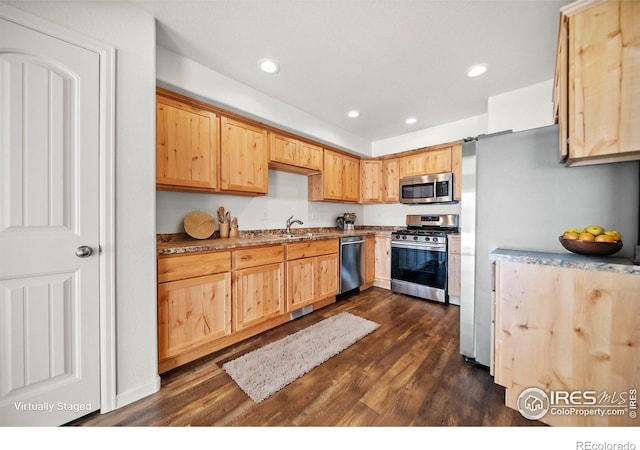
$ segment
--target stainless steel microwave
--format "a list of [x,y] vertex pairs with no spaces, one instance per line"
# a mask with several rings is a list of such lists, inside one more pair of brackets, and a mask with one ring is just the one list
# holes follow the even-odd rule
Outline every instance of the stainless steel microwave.
[[449,203],[454,202],[454,195],[453,190],[454,186],[453,179],[453,172],[407,177],[400,179],[400,184],[399,188],[400,194],[400,202],[407,204]]

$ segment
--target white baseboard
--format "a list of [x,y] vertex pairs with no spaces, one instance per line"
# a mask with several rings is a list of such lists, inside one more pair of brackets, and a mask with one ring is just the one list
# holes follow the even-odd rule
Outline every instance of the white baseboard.
[[118,394],[116,397],[116,409],[120,408],[143,398],[156,392],[160,390],[161,384],[161,379],[159,375],[156,375],[154,379],[143,385],[136,388],[123,393]]

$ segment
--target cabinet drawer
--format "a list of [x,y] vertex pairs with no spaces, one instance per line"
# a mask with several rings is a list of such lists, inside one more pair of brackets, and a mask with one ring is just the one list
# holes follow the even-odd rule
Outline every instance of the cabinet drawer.
[[227,251],[222,252],[208,252],[162,257],[158,259],[158,282],[165,282],[231,271],[231,253]]
[[460,254],[461,250],[461,243],[460,238],[451,238],[451,236],[448,240],[448,252],[452,254]]
[[301,258],[310,257],[338,252],[339,248],[338,239],[327,239],[329,240],[311,241],[287,244],[287,260],[293,260]]
[[234,269],[240,269],[259,266],[273,263],[284,262],[284,245],[275,245],[266,247],[241,249],[234,252]]

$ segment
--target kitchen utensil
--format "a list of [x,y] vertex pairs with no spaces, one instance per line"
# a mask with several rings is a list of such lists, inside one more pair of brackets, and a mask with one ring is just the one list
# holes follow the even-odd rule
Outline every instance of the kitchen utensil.
[[560,235],[559,240],[563,247],[573,253],[584,255],[599,256],[606,256],[614,254],[621,250],[623,246],[622,241],[614,243],[580,240],[564,239]]
[[225,209],[224,207],[219,207],[217,211],[218,222],[221,223],[222,223],[226,222],[226,218]]
[[185,231],[188,235],[196,239],[207,239],[215,232],[215,220],[210,214],[200,211],[192,211],[185,216],[183,223]]

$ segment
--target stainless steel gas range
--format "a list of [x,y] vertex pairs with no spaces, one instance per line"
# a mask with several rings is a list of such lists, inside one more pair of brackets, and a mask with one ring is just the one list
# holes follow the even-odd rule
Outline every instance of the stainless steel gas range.
[[391,291],[401,293],[428,300],[444,303],[448,303],[447,283],[448,274],[447,261],[447,234],[459,232],[459,215],[406,215],[406,221],[407,227],[393,233],[391,241]]

